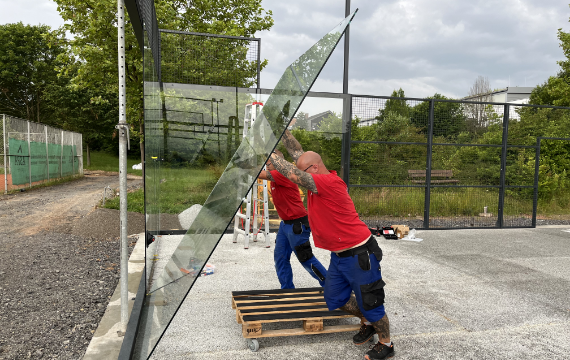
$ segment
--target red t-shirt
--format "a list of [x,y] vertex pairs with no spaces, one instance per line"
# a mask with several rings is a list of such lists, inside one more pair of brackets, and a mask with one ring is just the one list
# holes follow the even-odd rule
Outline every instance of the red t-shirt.
[[306,216],[307,212],[301,199],[298,186],[276,170],[274,170],[269,172],[274,180],[275,181],[271,181],[271,192],[274,204],[278,214],[282,220],[292,220]]
[[321,248],[331,251],[337,251],[350,248],[362,242],[371,236],[371,232],[366,224],[360,220],[355,208],[354,204],[348,193],[347,187],[343,180],[337,175],[336,171],[330,171],[330,174],[311,174],[315,182],[318,193],[308,192],[308,201],[309,221],[314,240],[315,246]]

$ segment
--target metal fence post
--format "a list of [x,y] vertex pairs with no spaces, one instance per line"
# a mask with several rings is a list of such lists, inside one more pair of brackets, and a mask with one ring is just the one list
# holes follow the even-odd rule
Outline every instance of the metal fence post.
[[7,153],[6,140],[6,116],[7,115],[3,114],[3,125],[2,129],[3,137],[3,147],[4,165],[3,163],[4,169],[4,193],[7,194],[8,184],[7,179],[8,175],[7,168]]
[[121,292],[121,322],[122,332],[125,332],[128,324],[128,249],[127,226],[127,149],[129,133],[129,129],[126,120],[126,90],[125,67],[125,33],[124,0],[117,0],[118,42],[118,58],[119,92],[119,121],[117,128],[119,131],[119,170],[120,192],[120,224],[121,246],[120,284]]
[[538,194],[539,175],[540,155],[541,139],[539,136],[537,139],[537,145],[535,155],[535,166],[534,187],[533,206],[532,221],[532,227],[536,227],[537,216]]
[[71,155],[72,167],[72,176],[75,175],[75,171],[74,166],[75,159],[74,142],[74,137],[72,132],[71,135],[71,151],[72,157]]
[[45,138],[46,148],[46,163],[47,173],[47,177],[48,183],[50,179],[49,166],[49,150],[48,139],[48,135],[47,126],[44,125]]
[[352,108],[352,95],[348,95],[343,97],[343,122],[344,128],[342,133],[341,152],[341,174],[342,178],[349,188],[350,176],[350,162],[351,140],[351,130]]
[[32,184],[32,179],[31,162],[32,156],[31,158],[31,153],[30,134],[30,123],[31,122],[27,121],[27,130],[28,150],[28,158],[29,178],[29,188],[31,188]]
[[498,213],[497,226],[502,229],[504,225],[504,199],[505,195],[506,175],[506,164],[507,150],[508,134],[509,112],[509,105],[505,104],[504,107],[503,125],[502,144],[501,164],[500,169],[500,184],[498,204]]
[[424,210],[424,228],[429,229],[430,209],[431,183],[432,151],[433,138],[434,118],[434,99],[430,99],[429,110],[428,136],[427,141],[426,173],[425,197]]
[[60,178],[64,177],[63,176],[63,150],[64,144],[63,146],[64,138],[64,132],[62,129],[61,134],[61,143],[60,160]]

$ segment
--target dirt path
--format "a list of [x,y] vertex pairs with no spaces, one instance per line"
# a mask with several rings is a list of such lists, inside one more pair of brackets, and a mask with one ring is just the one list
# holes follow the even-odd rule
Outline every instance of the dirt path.
[[[80,359],[107,306],[108,300],[117,285],[119,274],[119,211],[96,208],[105,187],[118,188],[119,184],[118,174],[100,173],[88,173],[82,179],[46,188],[0,196],[0,325],[0,359]],[[142,214],[129,213],[129,235],[144,232],[144,218]],[[129,176],[128,185],[130,189],[142,186],[142,178]]]

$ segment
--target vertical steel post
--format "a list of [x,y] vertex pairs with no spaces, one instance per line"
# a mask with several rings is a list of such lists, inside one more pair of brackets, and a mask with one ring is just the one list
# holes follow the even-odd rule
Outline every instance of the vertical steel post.
[[6,116],[7,115],[3,114],[3,126],[2,130],[3,136],[3,143],[4,169],[4,193],[7,194],[8,185],[7,180],[8,175],[7,168],[7,156],[6,135]]
[[[349,60],[349,37],[350,25],[348,25],[345,32],[344,37],[344,60],[343,83],[343,94],[348,94],[348,82]],[[345,0],[345,17],[350,16],[350,0]]]
[[538,194],[539,173],[540,157],[541,138],[538,136],[537,141],[535,156],[535,166],[534,187],[533,204],[532,223],[532,227],[536,227],[537,216]]
[[31,161],[32,158],[31,153],[30,134],[30,123],[31,122],[27,121],[27,130],[28,150],[28,158],[29,178],[29,188],[31,188],[32,184],[32,180]]
[[46,148],[46,162],[47,174],[47,178],[48,182],[50,180],[49,167],[49,152],[48,135],[47,126],[44,125],[45,136]]
[[505,104],[504,107],[503,125],[502,142],[502,149],[500,171],[500,184],[498,204],[498,214],[497,225],[500,229],[504,227],[504,199],[505,195],[506,175],[506,168],[507,146],[508,134],[509,112],[509,105]]
[[351,130],[352,108],[352,95],[347,95],[343,97],[343,129],[341,143],[341,175],[343,180],[346,184],[349,188],[350,174],[350,162],[351,140]]
[[61,134],[61,143],[60,160],[60,178],[64,177],[63,176],[63,150],[64,144],[63,146],[64,138],[64,132],[62,129]]
[[429,110],[429,116],[427,146],[426,169],[426,176],[424,212],[424,228],[429,229],[430,209],[431,185],[432,152],[434,121],[434,99],[430,99]]
[[121,321],[122,331],[125,333],[128,321],[128,250],[127,227],[127,158],[128,126],[126,122],[126,95],[125,62],[125,35],[124,0],[118,0],[117,6],[118,16],[118,60],[119,82],[119,122],[117,127],[119,131],[119,152],[120,196],[120,224],[121,246],[121,272],[120,277],[121,299]]
[[[260,94],[260,59],[261,39],[259,39],[258,42],[257,61],[257,88],[256,93],[259,94]],[[259,99],[257,99],[255,100],[259,101]]]
[[74,165],[75,159],[74,142],[74,138],[73,133],[70,134],[71,138],[71,151],[72,157],[71,155],[72,165],[72,176],[75,175],[75,170]]

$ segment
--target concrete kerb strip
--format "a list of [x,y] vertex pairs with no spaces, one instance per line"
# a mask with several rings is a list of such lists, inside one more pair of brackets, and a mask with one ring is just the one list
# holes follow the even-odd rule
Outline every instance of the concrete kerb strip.
[[[83,359],[84,360],[117,359],[124,339],[123,334],[120,334],[121,326],[120,282],[116,288],[111,298],[104,315],[99,324],[90,342]],[[130,316],[136,295],[143,273],[145,262],[145,248],[144,233],[136,235],[138,239],[129,259],[128,266],[129,273],[128,280],[129,316]]]

